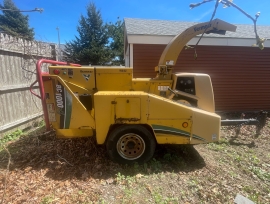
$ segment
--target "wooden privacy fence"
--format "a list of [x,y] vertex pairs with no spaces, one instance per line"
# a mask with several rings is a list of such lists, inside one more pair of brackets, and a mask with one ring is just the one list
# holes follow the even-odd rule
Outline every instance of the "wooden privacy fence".
[[[32,95],[29,90],[30,84],[35,81],[36,77],[35,71],[35,64],[38,59],[45,58],[54,59],[55,48],[54,44],[50,44],[42,42],[32,41],[27,41],[19,38],[15,38],[6,34],[0,33],[0,137],[4,135],[8,131],[27,123],[43,115],[40,100]],[[37,87],[35,87],[34,91],[38,91]],[[46,70],[46,67],[41,68]]]

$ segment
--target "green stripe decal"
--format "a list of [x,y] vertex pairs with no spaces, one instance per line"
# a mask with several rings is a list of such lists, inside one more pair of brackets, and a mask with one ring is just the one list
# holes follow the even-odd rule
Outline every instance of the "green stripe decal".
[[[155,133],[158,133],[167,134],[181,136],[186,137],[190,137],[191,134],[188,132],[178,129],[166,126],[156,125],[152,125],[152,127]],[[201,137],[200,137],[197,135],[193,134],[192,138],[195,139],[205,141],[208,141]]]
[[155,133],[159,133],[166,134],[175,135],[187,137],[190,137],[190,133],[182,130],[166,126],[156,125],[152,125],[152,127]]
[[65,89],[64,88],[65,100],[65,112],[64,125],[64,129],[68,129],[70,125],[71,116],[72,110],[72,95]]
[[208,141],[206,140],[205,139],[194,134],[193,133],[192,139],[202,140],[203,141]]

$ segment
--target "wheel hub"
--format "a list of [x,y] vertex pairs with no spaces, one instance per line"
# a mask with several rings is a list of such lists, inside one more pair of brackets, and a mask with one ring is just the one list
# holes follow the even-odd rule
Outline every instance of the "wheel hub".
[[129,141],[127,144],[127,146],[130,150],[134,149],[135,145],[136,145],[133,141]]
[[145,145],[144,141],[141,136],[138,135],[133,133],[129,133],[120,137],[120,138],[117,143],[117,150],[120,156],[128,160],[134,160],[138,158],[144,153],[145,149]]

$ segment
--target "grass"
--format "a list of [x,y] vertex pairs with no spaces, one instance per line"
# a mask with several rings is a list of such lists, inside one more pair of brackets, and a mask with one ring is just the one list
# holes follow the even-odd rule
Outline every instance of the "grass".
[[23,133],[23,131],[18,129],[18,130],[15,131],[11,133],[4,135],[4,137],[0,139],[0,146],[4,145],[9,142],[12,141],[13,141],[19,138]]
[[49,204],[53,202],[54,200],[53,196],[46,196],[41,200],[41,204]]
[[[51,137],[42,140],[36,136],[38,133],[28,135],[15,133],[5,143],[11,154],[12,162],[10,167],[9,178],[5,199],[6,203],[22,202],[19,193],[23,190],[28,203],[126,203],[161,203],[232,203],[238,193],[257,203],[270,203],[270,171],[269,158],[270,146],[269,141],[270,129],[266,126],[258,138],[253,137],[253,129],[241,129],[239,136],[235,137],[232,130],[223,129],[221,140],[216,143],[196,145],[158,145],[153,159],[145,164],[122,165],[116,164],[109,160],[104,147],[96,145],[93,138],[70,139],[58,139]],[[0,173],[5,172],[8,160],[6,151],[0,151]],[[0,185],[0,194],[4,190]]]
[[161,192],[156,191],[152,193],[152,197],[154,201],[154,203],[159,204],[175,204],[179,203],[179,199],[174,197],[163,197]]
[[270,181],[270,172],[268,172],[264,170],[259,167],[254,166],[250,166],[248,169],[255,175],[259,178],[264,181]]
[[[29,133],[33,132],[33,129],[29,128],[28,128],[24,130],[18,129],[17,130],[10,133],[6,134],[1,138],[0,139],[0,149],[1,147],[1,146],[6,145],[8,142],[15,141],[21,137],[23,135],[27,135]],[[44,120],[42,120],[38,122],[34,125],[36,127],[37,125],[38,129],[42,129],[45,125],[45,124]]]

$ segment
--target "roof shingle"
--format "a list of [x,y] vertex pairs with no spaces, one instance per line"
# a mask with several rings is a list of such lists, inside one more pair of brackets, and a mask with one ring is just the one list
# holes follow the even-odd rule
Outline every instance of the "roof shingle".
[[[130,18],[126,18],[124,19],[126,30],[128,35],[165,35],[174,36],[182,32],[186,29],[198,23],[199,22],[186,22],[180,21],[158,20],[144,19]],[[244,38],[255,38],[254,28],[252,24],[234,24],[238,27],[237,28],[236,32],[227,32],[225,36],[221,35],[210,34],[205,36],[205,37],[209,36],[210,37],[214,36],[217,37],[221,37]],[[257,30],[260,37],[270,38],[270,26],[263,26],[257,25]]]

